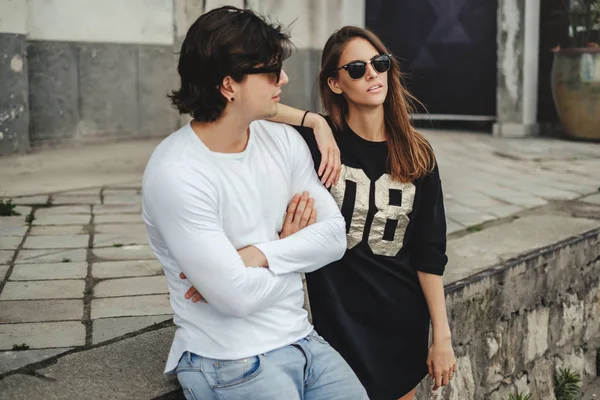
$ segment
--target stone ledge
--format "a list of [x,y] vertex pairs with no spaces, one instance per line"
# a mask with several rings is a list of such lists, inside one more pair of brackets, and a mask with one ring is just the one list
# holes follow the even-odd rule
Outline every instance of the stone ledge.
[[[462,250],[471,255],[459,261],[468,265],[446,285],[449,318],[453,327],[454,343],[460,369],[452,385],[439,392],[436,399],[458,400],[488,396],[494,400],[504,399],[517,388],[531,391],[540,398],[549,398],[551,373],[556,366],[568,365],[578,369],[587,377],[593,372],[591,354],[583,351],[584,343],[591,348],[600,345],[597,331],[598,323],[589,323],[573,332],[552,327],[577,325],[580,316],[595,315],[591,303],[594,281],[577,279],[577,274],[589,274],[600,267],[599,255],[600,221],[594,219],[574,218],[562,219],[559,212],[551,208],[524,215],[518,219],[449,240],[450,251]],[[163,379],[162,370],[174,328],[165,329],[112,339],[99,347],[95,346],[53,358],[57,372],[47,373],[50,363],[46,361],[6,373],[0,381],[0,391],[9,390],[17,396],[45,393],[47,399],[65,387],[88,387],[82,391],[95,398],[106,398],[107,394],[122,393],[122,388],[136,378],[140,367],[137,352],[145,353],[150,347],[163,356],[145,357],[149,392],[146,398],[167,399],[181,399],[176,382]],[[93,365],[100,353],[109,360],[119,359],[115,366],[126,372],[115,376],[107,364]],[[543,236],[533,237],[527,227],[542,220],[559,225],[561,229],[554,231],[539,226],[531,228]],[[54,383],[20,374],[31,370],[58,380]],[[481,246],[479,240],[486,242],[487,258],[481,258],[479,253],[468,250]],[[83,363],[85,368],[97,370],[93,377],[88,370],[78,371]],[[424,385],[420,399],[428,399]],[[522,244],[514,254],[515,240]],[[578,284],[569,285],[569,279]]]

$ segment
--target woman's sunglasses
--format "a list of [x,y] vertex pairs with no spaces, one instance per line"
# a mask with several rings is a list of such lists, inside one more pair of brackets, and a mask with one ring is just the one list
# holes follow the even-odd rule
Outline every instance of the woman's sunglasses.
[[390,69],[391,65],[391,54],[382,54],[384,55],[377,56],[370,60],[368,63],[363,61],[354,61],[340,67],[334,70],[334,73],[344,68],[348,73],[351,79],[360,79],[366,74],[367,64],[371,64],[375,70],[380,73],[386,72]]

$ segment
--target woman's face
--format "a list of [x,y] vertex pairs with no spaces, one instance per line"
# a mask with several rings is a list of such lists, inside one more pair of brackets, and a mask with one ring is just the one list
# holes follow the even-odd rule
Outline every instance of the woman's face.
[[380,55],[376,48],[368,41],[362,38],[354,38],[347,43],[342,53],[337,67],[341,67],[356,61],[362,61],[366,63],[366,69],[364,75],[355,79],[352,78],[347,70],[343,69],[339,70],[337,77],[332,77],[328,79],[328,83],[331,90],[337,94],[343,94],[349,103],[358,106],[371,106],[375,107],[380,106],[384,103],[388,89],[388,72],[378,72],[371,63],[372,60]]

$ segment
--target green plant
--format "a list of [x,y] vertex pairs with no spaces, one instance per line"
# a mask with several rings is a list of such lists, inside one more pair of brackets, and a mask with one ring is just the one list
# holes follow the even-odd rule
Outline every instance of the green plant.
[[31,223],[36,219],[33,213],[29,213],[26,217],[25,222],[27,223]]
[[554,374],[554,389],[556,400],[576,400],[579,398],[581,390],[581,379],[580,374],[568,368],[561,368]]
[[569,26],[569,47],[575,48],[594,47],[598,47],[599,32],[600,28],[600,0],[563,0],[563,5],[564,9],[561,14],[567,14]]
[[467,231],[470,232],[478,232],[484,229],[483,228],[481,225],[474,225],[466,228]]
[[15,211],[16,206],[17,205],[12,203],[12,199],[4,200],[0,199],[0,216],[16,216],[21,215],[21,214]]
[[22,351],[27,350],[31,347],[30,346],[24,343],[19,345],[15,344],[12,346],[12,350],[14,351]]
[[25,222],[30,224],[31,223],[36,219],[33,213],[32,212],[30,213],[26,216]]
[[509,399],[507,400],[531,400],[532,395],[530,393],[526,394],[524,394],[518,393],[515,397],[513,394],[509,395]]

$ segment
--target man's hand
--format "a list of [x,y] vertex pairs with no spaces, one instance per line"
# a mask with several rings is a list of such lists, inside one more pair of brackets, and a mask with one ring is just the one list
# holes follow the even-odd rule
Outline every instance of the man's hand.
[[[185,294],[185,299],[192,299],[193,302],[196,303],[199,301],[207,302],[202,296],[196,289],[193,285]],[[187,279],[186,275],[183,272],[178,275],[182,279]]]
[[319,150],[321,153],[321,162],[318,171],[318,175],[321,179],[321,182],[328,188],[337,183],[341,172],[341,161],[340,152],[330,127],[326,120],[320,114],[309,112],[306,117],[306,126],[312,128],[314,133]]
[[299,194],[294,195],[292,200],[288,207],[285,220],[280,235],[280,240],[295,233],[307,226],[308,226],[316,222],[317,216],[317,212],[314,208],[314,199],[310,198],[308,192],[304,192],[301,197]]
[[[264,267],[268,268],[268,262],[264,254],[260,250],[253,246],[248,246],[237,251],[242,259],[246,267]],[[191,299],[195,303],[199,301],[207,302],[193,285],[185,294],[185,299]],[[183,272],[178,276],[182,279],[187,279],[187,276]]]

